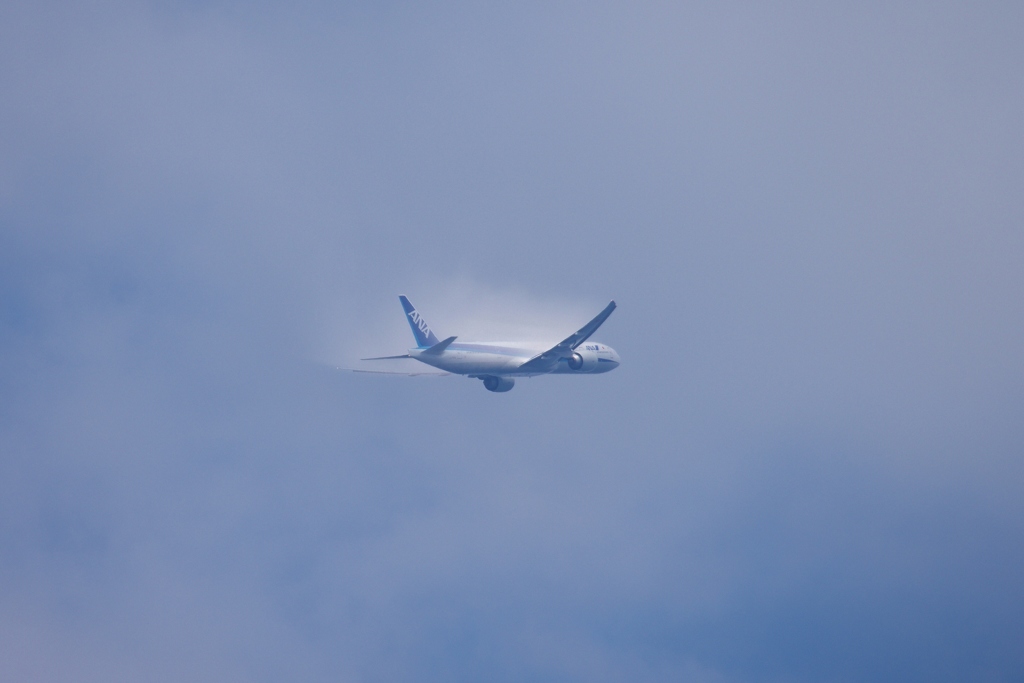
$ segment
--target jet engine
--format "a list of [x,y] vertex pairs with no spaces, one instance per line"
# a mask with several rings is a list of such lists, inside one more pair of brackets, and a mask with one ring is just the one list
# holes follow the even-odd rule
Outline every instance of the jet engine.
[[511,390],[515,384],[515,380],[512,378],[493,376],[487,376],[483,378],[484,387],[489,391],[494,392],[506,392]]
[[573,371],[584,372],[590,372],[596,369],[599,365],[596,352],[590,350],[580,350],[573,353],[567,360],[568,367]]

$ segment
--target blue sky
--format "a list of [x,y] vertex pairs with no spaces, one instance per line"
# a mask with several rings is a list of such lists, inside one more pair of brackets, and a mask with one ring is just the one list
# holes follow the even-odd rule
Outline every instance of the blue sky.
[[[0,679],[50,681],[453,681],[1009,681],[1024,677],[1024,503],[1024,275],[1024,15],[1010,4],[564,4],[96,3],[81,5],[7,2],[0,11],[0,643]],[[410,297],[439,335],[565,337],[614,297],[620,307],[595,337],[619,350],[624,365],[604,377],[527,379],[500,396],[465,378],[393,378],[337,372],[363,354],[400,353],[412,343],[397,294]]]

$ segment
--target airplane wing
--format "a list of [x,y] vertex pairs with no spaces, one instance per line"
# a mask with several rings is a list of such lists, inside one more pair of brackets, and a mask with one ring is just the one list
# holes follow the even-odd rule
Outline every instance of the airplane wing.
[[550,349],[532,358],[519,367],[517,371],[535,371],[539,373],[547,372],[562,358],[570,357],[575,349],[592,335],[612,313],[616,307],[616,303],[612,300],[600,313],[578,331]]

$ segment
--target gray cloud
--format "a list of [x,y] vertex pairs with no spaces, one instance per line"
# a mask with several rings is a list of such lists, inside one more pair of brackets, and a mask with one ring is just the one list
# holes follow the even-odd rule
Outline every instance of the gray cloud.
[[[2,677],[39,680],[698,680],[702,681],[1019,679],[1021,594],[1022,304],[1021,12],[1008,7],[624,6],[461,7],[173,6],[110,3],[89,8],[7,4],[0,12],[0,622]],[[400,352],[408,342],[396,294],[408,295],[449,334],[560,336],[613,297],[621,305],[598,336],[618,349],[626,364],[604,378],[536,378],[499,397],[462,378],[416,380],[343,374],[329,368],[368,352]]]

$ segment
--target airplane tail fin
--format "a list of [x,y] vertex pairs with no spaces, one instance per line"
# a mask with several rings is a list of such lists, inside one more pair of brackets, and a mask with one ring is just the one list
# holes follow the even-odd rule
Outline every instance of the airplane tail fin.
[[429,348],[439,343],[439,341],[429,327],[426,322],[404,295],[400,295],[399,298],[419,348]]

